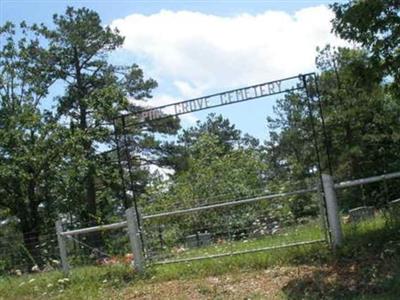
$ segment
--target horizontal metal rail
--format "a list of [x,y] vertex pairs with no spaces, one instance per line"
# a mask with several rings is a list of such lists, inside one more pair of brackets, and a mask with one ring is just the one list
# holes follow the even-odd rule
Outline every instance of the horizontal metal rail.
[[391,173],[375,176],[359,179],[341,182],[334,185],[335,188],[341,189],[355,186],[367,184],[395,178],[400,178],[400,172],[393,172],[395,173]]
[[315,188],[304,189],[291,192],[281,193],[262,196],[233,201],[214,204],[185,209],[160,213],[151,215],[143,216],[142,219],[144,220],[157,218],[162,217],[177,215],[185,214],[199,211],[228,206],[240,205],[241,204],[276,198],[284,197],[301,194],[304,194],[317,191],[317,188],[313,187]]
[[292,243],[283,245],[267,247],[239,251],[224,253],[211,255],[186,258],[172,260],[168,260],[156,262],[151,263],[157,265],[161,265],[177,263],[195,261],[209,259],[222,257],[239,255],[251,253],[261,252],[287,248],[296,246],[300,246],[326,242],[326,240],[324,239],[320,239],[318,240],[306,241],[302,242]]
[[106,225],[102,225],[90,227],[79,229],[61,232],[60,234],[64,236],[70,236],[75,235],[88,233],[92,232],[109,230],[121,228],[127,226],[127,221],[124,221],[120,222]]
[[[265,200],[290,196],[319,191],[316,187],[312,188],[304,189],[291,192],[281,193],[262,196],[251,198],[243,199],[227,202],[208,205],[185,209],[160,213],[144,216],[141,218],[144,220],[162,217],[185,214],[204,210],[228,206],[231,206],[260,201]],[[371,177],[341,182],[334,185],[335,188],[340,189],[377,182],[390,179],[400,178],[400,172],[395,172]],[[64,236],[83,234],[98,231],[111,230],[128,226],[126,221],[121,222],[106,225],[102,225],[79,229],[62,232],[60,234]]]
[[[215,204],[208,205],[185,209],[173,211],[165,212],[144,216],[142,218],[143,220],[176,215],[185,214],[204,210],[222,207],[229,206],[237,205],[264,200],[290,196],[295,195],[308,193],[318,191],[317,186],[312,188],[299,190],[291,192],[281,193],[250,198]],[[334,187],[339,189],[371,183],[394,178],[400,178],[400,172],[394,172],[396,173],[391,173],[360,179],[350,181],[346,181],[335,184]]]

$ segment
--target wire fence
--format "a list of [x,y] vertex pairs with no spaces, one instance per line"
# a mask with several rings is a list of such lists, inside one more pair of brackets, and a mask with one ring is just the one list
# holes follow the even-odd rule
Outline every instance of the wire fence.
[[[320,190],[315,187],[304,187],[299,190],[274,194],[262,194],[254,192],[250,197],[223,202],[213,201],[201,206],[161,212],[148,213],[141,216],[141,237],[144,255],[147,261],[152,264],[163,264],[274,250],[295,246],[300,246],[328,241],[324,207]],[[334,184],[341,214],[340,218],[344,228],[345,239],[365,231],[378,230],[392,226],[397,229],[400,224],[400,172]],[[118,264],[132,264],[134,259],[126,219],[119,222],[102,226],[81,229],[65,224],[63,231],[69,233],[64,235],[69,264],[73,267]],[[24,236],[11,228],[0,233],[0,274],[16,274],[25,272],[54,270],[61,267],[60,260],[60,250],[55,231],[42,232],[37,238],[33,232]]]
[[390,176],[382,178],[376,177],[371,177],[372,181],[364,183],[354,181],[344,182],[335,185],[336,191],[341,213],[341,218],[344,229],[344,237],[348,239],[367,232],[385,230],[392,228],[398,228],[400,224],[400,178],[394,173],[397,176]]
[[326,241],[325,231],[321,211],[321,196],[314,187],[293,192],[271,195],[267,195],[187,209],[179,210],[144,216],[142,225],[145,253],[148,260],[154,263],[167,263],[175,261],[192,260],[241,253],[276,249],[294,244],[303,244]]
[[99,266],[117,264],[130,264],[133,258],[131,254],[131,250],[129,246],[129,238],[125,228],[113,230],[92,232],[75,235],[66,235],[66,247],[68,255],[68,264],[73,268],[83,266]]
[[[61,269],[62,266],[59,247],[56,230],[52,232],[43,233],[38,236],[25,237],[14,228],[2,228],[3,232],[0,235],[0,276],[7,275],[19,275],[24,273],[43,272]],[[109,265],[119,263],[124,264],[128,264],[133,260],[125,227],[117,230],[98,232],[91,232],[84,234],[68,236],[65,240],[68,254],[68,262],[72,267]],[[75,226],[65,226],[65,230],[71,228],[76,229]],[[25,235],[30,235],[28,231]]]
[[0,275],[9,274],[17,274],[29,272],[47,271],[59,268],[60,264],[60,259],[56,233],[52,233],[42,234],[37,237],[24,237],[20,234],[13,232],[14,233],[2,234],[0,237]]
[[[141,211],[145,215],[171,210],[187,209],[193,207],[197,207],[220,203],[233,201],[255,197],[288,193],[295,191],[310,190],[315,191],[317,183],[319,182],[319,174],[315,171],[311,172],[306,170],[307,175],[301,180],[295,180],[289,176],[280,176],[279,179],[268,181],[264,179],[259,182],[256,186],[248,186],[235,183],[225,182],[224,181],[221,174],[213,174],[212,180],[201,185],[202,193],[201,197],[180,198],[180,196],[166,193],[168,189],[168,185],[161,185],[158,189],[159,193],[155,190],[149,193],[145,193],[140,197]],[[252,170],[240,170],[240,172],[245,179],[248,176],[253,176],[257,173],[257,177],[267,177],[264,171],[257,172]],[[158,199],[162,202],[164,196],[166,196],[172,199],[163,205],[155,205]],[[192,182],[185,183],[190,190],[196,190],[196,183]],[[224,182],[224,185],[219,185],[220,181]]]

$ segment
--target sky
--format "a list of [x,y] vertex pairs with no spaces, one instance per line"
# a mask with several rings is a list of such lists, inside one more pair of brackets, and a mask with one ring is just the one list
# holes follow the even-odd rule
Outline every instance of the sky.
[[[148,105],[157,106],[287,77],[316,71],[315,64],[316,48],[330,44],[334,46],[348,46],[345,42],[332,34],[330,20],[334,17],[327,6],[334,1],[310,1],[296,0],[268,1],[264,0],[228,1],[167,1],[133,1],[112,0],[107,1],[15,0],[0,0],[0,25],[9,20],[17,24],[24,20],[28,23],[43,23],[51,27],[53,13],[62,14],[68,6],[87,7],[98,12],[104,24],[118,29],[125,38],[125,45],[108,58],[112,63],[126,65],[136,63],[143,69],[146,76],[157,80],[159,86],[154,92],[154,97],[148,100]],[[190,114],[182,116],[183,127],[194,125],[197,120],[205,120],[208,113],[214,112],[228,118],[241,130],[263,140],[267,137],[266,116],[273,117],[273,106],[277,97],[267,97],[261,99]]]

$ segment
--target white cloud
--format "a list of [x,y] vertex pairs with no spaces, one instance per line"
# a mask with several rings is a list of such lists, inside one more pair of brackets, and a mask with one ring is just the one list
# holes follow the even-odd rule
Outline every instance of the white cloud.
[[176,80],[175,82],[174,80],[174,85],[179,91],[183,98],[190,98],[199,97],[203,96],[203,92],[205,89],[205,87],[203,86],[195,86],[186,81]]
[[185,97],[197,96],[198,92],[204,92],[211,88],[217,89],[264,81],[314,70],[315,48],[329,43],[335,45],[344,45],[344,43],[332,34],[330,20],[334,16],[326,6],[316,6],[297,11],[293,15],[279,11],[268,11],[255,15],[245,14],[229,17],[224,17],[189,11],[170,11],[164,10],[152,15],[135,14],[113,21],[111,25],[117,27],[126,38],[124,48],[151,63],[150,67],[157,76],[171,80]]

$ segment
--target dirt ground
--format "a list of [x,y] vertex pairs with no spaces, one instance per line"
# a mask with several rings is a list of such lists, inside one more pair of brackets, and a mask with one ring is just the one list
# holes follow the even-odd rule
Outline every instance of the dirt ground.
[[176,280],[164,282],[148,284],[141,286],[131,287],[125,290],[122,299],[279,299],[286,298],[282,290],[294,279],[309,277],[321,268],[305,266],[298,267],[292,267],[276,268],[248,273],[233,274],[190,280]]
[[[338,299],[365,296],[369,299],[391,299],[392,296],[378,297],[385,294],[386,290],[385,282],[398,276],[391,260],[375,257],[368,259],[343,261],[339,263],[326,264],[279,267],[249,272],[242,272],[202,278],[201,279],[175,280],[163,282],[144,283],[128,287],[119,293],[118,298],[125,299],[258,299]],[[400,299],[396,297],[392,299]]]

